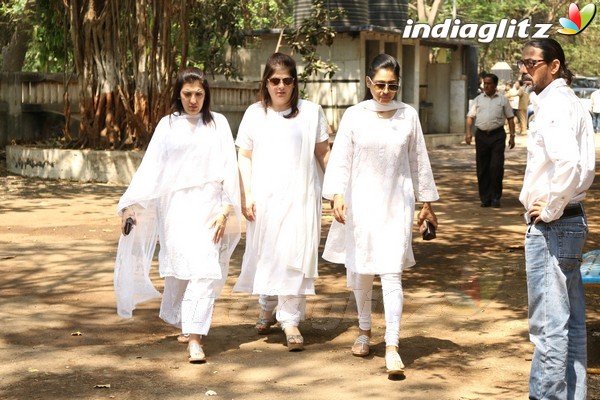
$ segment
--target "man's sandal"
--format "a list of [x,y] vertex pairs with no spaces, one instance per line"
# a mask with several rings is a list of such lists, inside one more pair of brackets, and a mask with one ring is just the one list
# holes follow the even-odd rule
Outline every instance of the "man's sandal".
[[300,351],[304,350],[304,343],[303,336],[301,335],[286,335],[286,339],[287,343],[288,351],[292,352],[293,351]]
[[189,343],[188,345],[189,359],[188,359],[190,363],[203,363],[206,361],[206,357],[201,345],[200,344],[193,342],[195,343]]
[[404,374],[405,367],[397,351],[388,351],[385,356],[386,368],[388,375],[400,375]]
[[355,341],[351,349],[353,355],[359,357],[364,357],[368,355],[370,351],[370,337],[366,335],[359,335]]

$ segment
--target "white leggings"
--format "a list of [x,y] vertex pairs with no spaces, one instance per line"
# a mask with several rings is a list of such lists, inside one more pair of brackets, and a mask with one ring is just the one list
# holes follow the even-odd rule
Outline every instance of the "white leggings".
[[160,313],[160,317],[167,322],[181,329],[183,334],[194,334],[207,335],[211,325],[214,306],[215,301],[219,296],[225,283],[226,275],[222,280],[202,279],[181,280],[174,277],[166,277]]
[[300,321],[303,319],[306,302],[306,296],[302,295],[286,295],[276,296],[260,295],[258,301],[262,310],[269,312],[273,312],[277,307],[276,317],[280,324],[282,329],[292,326],[298,326]]
[[[401,273],[389,273],[380,275],[383,297],[385,322],[386,322],[385,340],[386,346],[398,346],[399,341],[400,325],[403,303],[403,292],[401,278]],[[352,286],[356,301],[358,313],[359,327],[362,330],[371,330],[372,299],[374,275],[366,275],[354,274],[354,283]]]

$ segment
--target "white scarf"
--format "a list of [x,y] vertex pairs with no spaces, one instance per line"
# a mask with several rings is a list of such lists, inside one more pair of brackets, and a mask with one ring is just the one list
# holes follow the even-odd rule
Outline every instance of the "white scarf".
[[370,111],[379,112],[383,112],[388,111],[395,110],[405,107],[404,103],[394,100],[387,104],[382,104],[373,99],[369,99],[371,100],[366,100],[359,103],[362,107]]

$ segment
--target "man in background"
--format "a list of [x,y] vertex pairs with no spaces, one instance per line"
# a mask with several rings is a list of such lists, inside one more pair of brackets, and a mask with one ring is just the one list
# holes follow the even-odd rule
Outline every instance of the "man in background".
[[515,145],[515,128],[512,109],[506,97],[497,92],[498,78],[495,74],[485,74],[484,79],[484,92],[475,98],[466,119],[466,129],[465,142],[470,146],[472,139],[472,128],[475,123],[476,166],[481,207],[488,207],[501,208],[500,200],[502,195],[504,167],[504,153],[506,145],[506,132],[504,128],[505,119],[507,119],[510,133],[509,146],[511,150]]

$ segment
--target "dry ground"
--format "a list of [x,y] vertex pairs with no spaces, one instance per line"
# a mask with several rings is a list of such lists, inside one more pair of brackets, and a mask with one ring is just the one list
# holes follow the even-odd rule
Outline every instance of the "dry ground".
[[[402,324],[400,351],[408,370],[402,380],[389,380],[384,370],[384,356],[382,303],[376,305],[372,355],[363,359],[350,356],[349,349],[356,335],[355,304],[345,285],[344,266],[321,263],[316,295],[308,300],[306,320],[300,325],[307,344],[305,352],[287,353],[281,331],[259,337],[253,327],[257,312],[255,297],[230,293],[239,270],[244,243],[243,238],[234,255],[227,285],[215,311],[214,325],[204,345],[210,361],[202,365],[188,364],[184,346],[175,342],[177,331],[157,318],[158,300],[140,306],[129,321],[116,316],[112,284],[112,269],[119,233],[115,207],[125,186],[30,179],[9,175],[0,159],[0,301],[0,399],[202,399],[209,390],[219,399],[526,399],[532,346],[528,340],[522,209],[517,199],[524,169],[525,151],[524,138],[519,136],[517,148],[507,152],[505,191],[502,209],[481,209],[477,200],[473,145],[429,149],[442,201],[434,205],[440,221],[437,239],[431,242],[414,241],[417,265],[404,274],[405,302]],[[600,368],[600,288],[587,293],[590,367]],[[591,230],[585,251],[600,248],[600,179],[596,180],[586,203]],[[591,374],[589,399],[600,399],[600,376]],[[326,205],[323,220],[323,243],[332,217]],[[155,285],[162,288],[162,280],[154,276]]]

